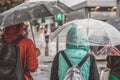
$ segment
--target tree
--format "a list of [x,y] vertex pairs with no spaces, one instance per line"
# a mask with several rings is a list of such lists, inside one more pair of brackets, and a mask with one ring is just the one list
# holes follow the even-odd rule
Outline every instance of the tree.
[[0,13],[5,11],[20,4],[24,2],[26,0],[0,0]]

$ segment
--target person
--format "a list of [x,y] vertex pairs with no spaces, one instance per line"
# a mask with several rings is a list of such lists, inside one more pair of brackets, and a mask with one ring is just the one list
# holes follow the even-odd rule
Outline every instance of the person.
[[45,39],[46,44],[48,44],[49,40],[50,31],[48,27],[48,25],[45,25],[44,29]]
[[50,55],[48,54],[49,50],[48,52],[49,49],[48,46],[49,40],[49,36],[51,32],[49,28],[48,29],[48,25],[45,25],[44,31],[45,37],[46,46],[45,51],[45,56],[46,56]]
[[[84,39],[79,36],[78,35],[80,31],[78,30],[77,29],[74,25],[73,27],[70,27],[72,28],[68,31],[66,41],[66,48],[67,49],[63,50],[70,61],[72,65],[78,65],[83,58],[87,55],[89,50],[89,46],[85,45],[82,45],[82,43],[86,43],[85,44],[89,42],[87,38],[84,38]],[[69,67],[64,59],[62,55],[62,53],[58,52],[58,53],[55,57],[52,65],[51,74],[50,80],[63,80],[64,77],[66,72],[69,68]],[[82,75],[83,79],[84,80],[99,80],[99,75],[97,67],[94,56],[90,54],[90,55],[80,68],[80,71]]]
[[110,53],[113,53],[111,55],[107,55],[107,59],[106,57],[107,62],[107,66],[110,70],[111,69],[110,75],[109,76],[109,80],[120,80],[120,55],[119,57],[120,53],[120,45],[115,45],[117,46],[112,46],[110,50]]
[[51,24],[50,28],[51,32],[53,32],[57,29],[55,25],[53,24]]
[[[20,58],[21,62],[24,72],[24,80],[33,80],[30,74],[30,72],[35,72],[38,66],[38,62],[37,55],[40,55],[35,52],[39,52],[40,51],[36,51],[36,49],[32,41],[32,40],[29,39],[25,37],[25,38],[20,41],[17,45],[19,47],[20,51]],[[5,27],[5,31],[4,35],[5,41],[9,43],[10,42],[14,41],[15,40],[20,36],[23,36],[24,23],[20,23],[20,24],[13,25],[11,26]]]
[[41,56],[44,56],[45,52],[45,46],[46,48],[45,41],[44,32],[44,28],[42,27],[40,27],[39,33],[39,37],[38,35],[37,40],[39,44],[38,45],[41,51]]

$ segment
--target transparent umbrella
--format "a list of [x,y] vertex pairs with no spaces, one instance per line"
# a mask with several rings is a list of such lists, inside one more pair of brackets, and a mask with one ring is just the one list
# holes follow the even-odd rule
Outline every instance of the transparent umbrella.
[[0,26],[8,26],[20,23],[25,21],[32,20],[36,19],[41,18],[52,16],[54,16],[59,13],[65,13],[73,11],[73,10],[64,4],[58,1],[40,1],[38,2],[25,2],[11,9],[0,14]]
[[106,21],[106,22],[110,24],[120,31],[120,19],[116,18],[117,19],[110,19]]
[[[59,42],[64,43],[66,43],[66,40],[69,44],[76,45],[83,45],[98,46],[112,46],[119,45],[120,43],[120,32],[111,25],[105,22],[99,20],[91,19],[82,19],[80,20],[74,20],[65,24],[61,26],[50,36],[51,40],[53,40],[57,37],[59,37],[62,39],[59,39]],[[74,36],[76,37],[67,36],[69,33],[72,28],[73,30],[72,34],[76,35]],[[74,41],[71,40],[75,39],[74,40]],[[67,41],[66,39],[67,37]]]

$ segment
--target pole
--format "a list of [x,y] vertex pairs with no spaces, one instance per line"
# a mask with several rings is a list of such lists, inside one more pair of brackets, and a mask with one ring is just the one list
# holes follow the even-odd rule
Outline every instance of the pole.
[[117,12],[117,18],[119,18],[120,16],[120,0],[117,0],[117,9],[116,14]]
[[[62,24],[61,21],[57,20],[57,24],[58,28],[64,24],[65,23],[64,20],[65,17],[63,16],[62,20]],[[56,52],[60,51],[59,50],[59,36],[57,36],[56,41]]]
[[36,46],[35,39],[32,27],[32,24],[30,20],[30,27],[32,34],[33,41],[35,45],[36,48]]
[[[59,49],[58,50],[59,46],[59,37],[57,35],[56,42],[56,53],[57,53]],[[58,22],[57,20],[57,27],[59,27]]]

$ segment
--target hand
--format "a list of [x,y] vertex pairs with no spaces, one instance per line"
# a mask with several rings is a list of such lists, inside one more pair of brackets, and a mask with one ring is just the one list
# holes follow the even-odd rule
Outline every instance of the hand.
[[37,57],[41,54],[40,50],[38,49],[40,48],[36,48],[36,53]]

